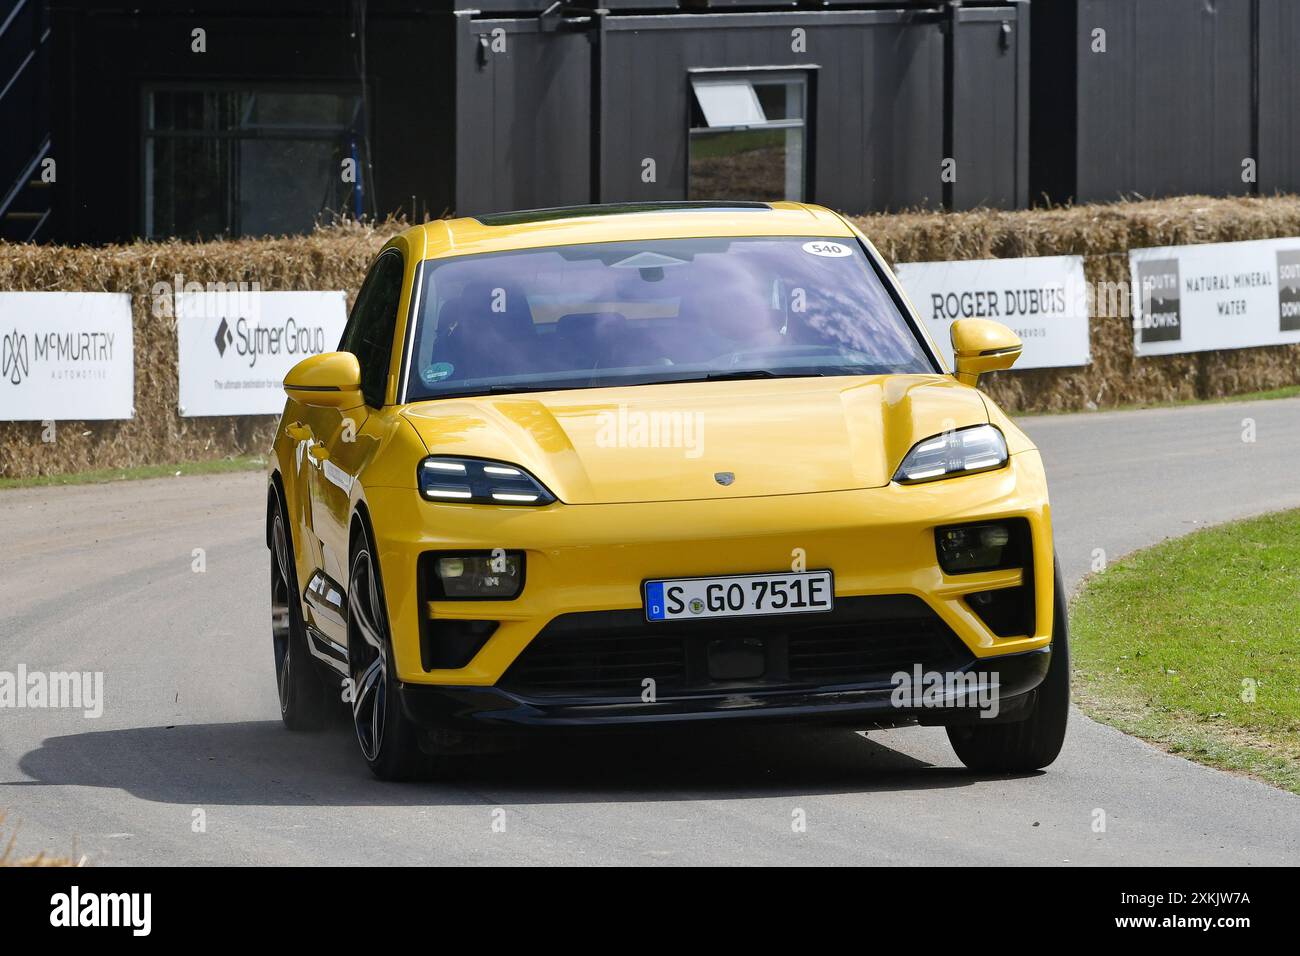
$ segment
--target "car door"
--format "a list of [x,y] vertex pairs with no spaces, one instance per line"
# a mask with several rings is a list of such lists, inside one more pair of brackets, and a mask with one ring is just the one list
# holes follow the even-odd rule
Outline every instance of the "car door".
[[389,249],[378,258],[360,289],[338,350],[352,352],[359,360],[364,406],[350,409],[310,408],[307,423],[313,439],[307,454],[311,460],[310,495],[313,527],[321,547],[322,571],[330,580],[346,586],[352,485],[369,455],[373,452],[375,440],[364,426],[369,415],[384,406],[393,340],[404,275],[404,261],[400,250]]

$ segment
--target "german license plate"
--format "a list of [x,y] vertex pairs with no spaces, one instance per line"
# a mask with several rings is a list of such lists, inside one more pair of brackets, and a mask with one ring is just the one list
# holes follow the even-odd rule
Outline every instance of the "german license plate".
[[644,605],[647,621],[660,621],[725,617],[748,617],[830,611],[833,607],[833,576],[830,570],[817,571],[673,579],[650,580],[644,583]]

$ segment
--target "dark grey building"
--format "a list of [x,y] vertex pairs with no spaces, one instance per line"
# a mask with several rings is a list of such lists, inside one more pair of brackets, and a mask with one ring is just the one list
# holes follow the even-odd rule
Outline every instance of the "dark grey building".
[[[611,3],[609,9],[527,0],[487,0],[474,11],[454,9],[452,0],[259,0],[47,0],[6,0],[49,25],[39,47],[53,80],[44,130],[4,145],[3,188],[16,191],[9,210],[47,204],[35,238],[103,242],[134,237],[244,235],[303,230],[319,216],[469,213],[573,202],[699,198],[804,198],[855,211],[921,206],[1023,206],[1028,200],[1028,3],[1022,0],[967,5],[896,2],[798,8],[787,0],[683,9],[662,0]],[[54,184],[32,186],[33,163],[47,138],[58,169]],[[20,239],[37,219],[3,219],[6,235]]]
[[[245,235],[303,231],[319,218],[396,213],[425,217],[573,203],[694,198],[811,200],[854,213],[915,207],[1021,207],[1039,199],[1109,200],[1124,194],[1235,193],[1300,189],[1300,122],[1288,102],[1299,86],[1300,4],[1292,0],[724,0],[483,0],[472,9],[456,9],[456,0],[0,0],[0,238],[101,242],[145,237]],[[1257,161],[1257,180],[1241,179],[1246,159]],[[1092,52],[1101,29],[1106,53]]]
[[[1028,200],[1028,5],[1006,3],[984,8],[822,9],[622,15],[600,12],[556,30],[546,28],[546,19],[457,17],[458,27],[470,37],[455,44],[457,72],[455,208],[496,209],[570,202],[698,198],[810,200],[856,212],[918,206],[1023,206]],[[952,183],[942,177],[945,157],[954,157]],[[494,35],[513,56],[492,53]],[[569,123],[574,114],[591,117],[584,128]],[[543,76],[549,86],[540,91],[530,79]]]

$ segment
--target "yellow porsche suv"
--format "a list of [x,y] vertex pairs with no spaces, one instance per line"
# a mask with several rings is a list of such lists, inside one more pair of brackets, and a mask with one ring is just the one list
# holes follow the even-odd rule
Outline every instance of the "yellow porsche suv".
[[1024,771],[1051,764],[1063,743],[1068,707],[1067,627],[1043,467],[1035,447],[976,386],[981,373],[1009,367],[1021,351],[1016,335],[996,323],[967,319],[951,327],[956,369],[951,373],[878,253],[853,224],[826,209],[797,203],[680,203],[577,207],[431,222],[400,233],[381,250],[358,293],[338,350],[302,361],[284,379],[288,400],[274,440],[267,505],[274,654],[283,720],[293,730],[320,727],[346,700],[363,757],[381,779],[425,776],[437,755],[478,749],[527,733],[694,726],[699,722],[830,722],[862,729],[911,723],[944,725],[960,760],[976,770]]

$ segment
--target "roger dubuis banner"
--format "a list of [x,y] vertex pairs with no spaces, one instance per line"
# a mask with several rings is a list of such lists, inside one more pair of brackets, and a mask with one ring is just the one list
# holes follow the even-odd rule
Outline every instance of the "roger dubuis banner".
[[17,421],[132,419],[133,415],[134,377],[132,322],[129,295],[118,293],[44,292],[0,292],[0,420]]
[[1300,238],[1279,239],[1132,250],[1130,254],[1135,352],[1141,356],[1300,343]]
[[346,321],[346,299],[343,291],[284,291],[234,290],[183,293],[176,298],[180,414],[185,417],[278,414],[286,402],[282,384],[286,373],[303,358],[336,349]]
[[949,363],[953,362],[949,331],[954,320],[972,318],[990,319],[1008,325],[1021,339],[1025,349],[1015,369],[1087,365],[1090,361],[1088,309],[1082,256],[1063,256],[898,264],[896,274]]

